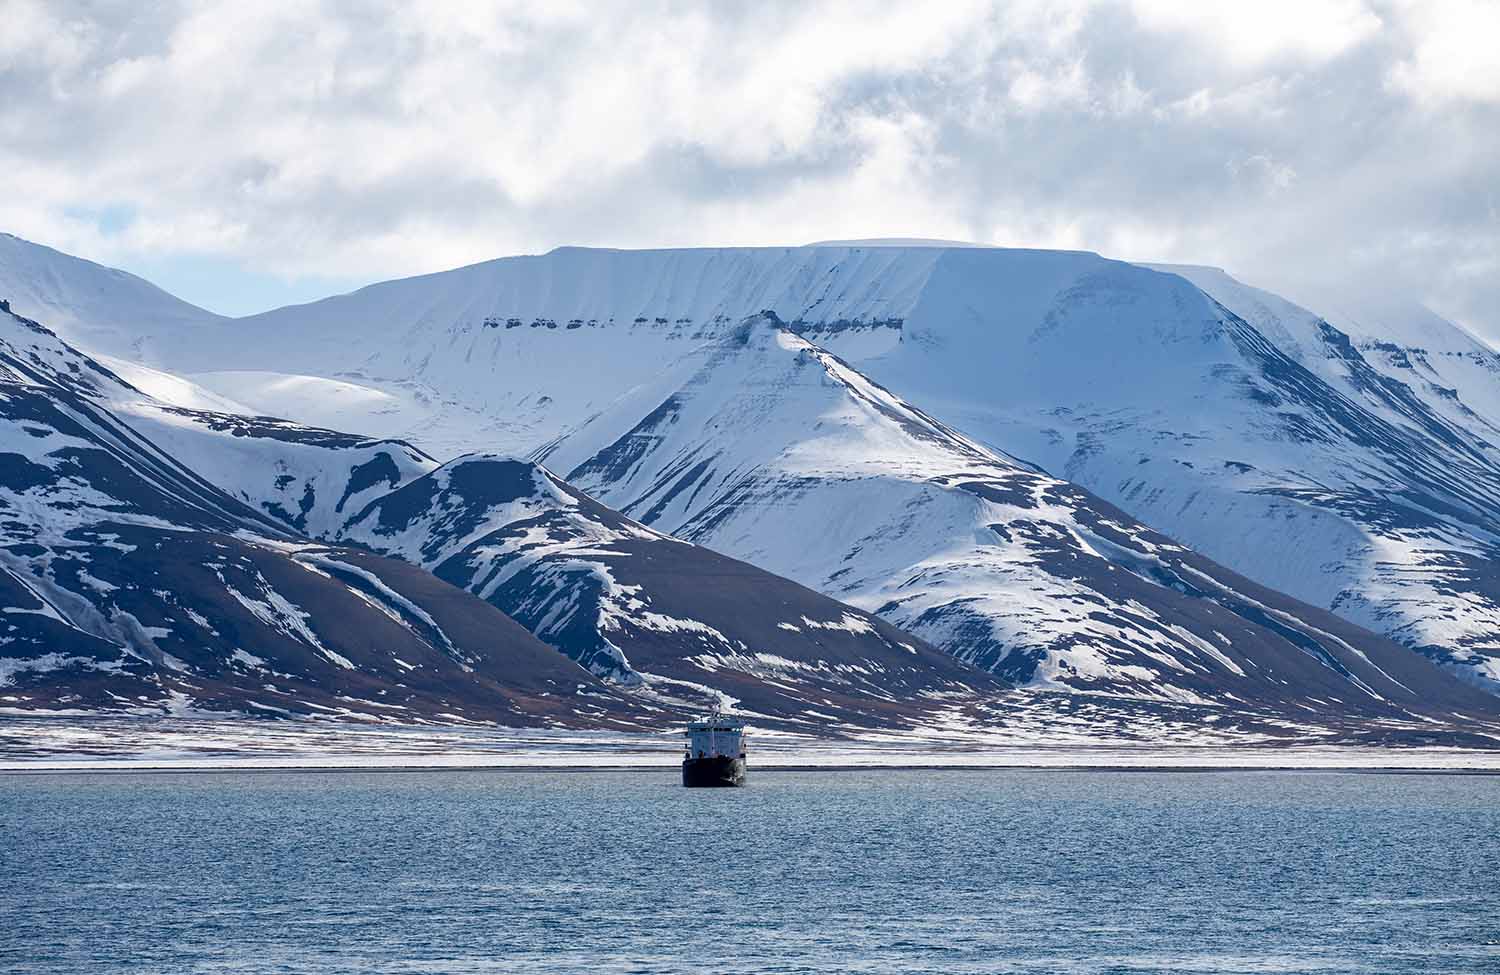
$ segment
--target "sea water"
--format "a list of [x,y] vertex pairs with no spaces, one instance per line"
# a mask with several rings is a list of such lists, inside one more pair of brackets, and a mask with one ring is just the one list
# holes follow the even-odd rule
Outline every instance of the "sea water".
[[313,772],[0,775],[0,970],[37,973],[792,972],[1500,972],[1500,778],[1492,776],[1274,772],[964,771],[751,772],[751,785],[739,790],[682,790],[674,772]]

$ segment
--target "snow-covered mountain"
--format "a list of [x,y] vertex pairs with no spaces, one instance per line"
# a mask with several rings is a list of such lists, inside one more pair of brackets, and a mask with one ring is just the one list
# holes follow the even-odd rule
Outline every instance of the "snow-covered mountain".
[[[408,444],[399,441],[375,440],[262,416],[231,412],[238,405],[171,374],[127,363],[120,373],[68,344],[49,329],[13,314],[5,301],[3,339],[15,377],[89,396],[122,420],[150,444],[238,500],[304,534],[324,537],[334,535],[351,514],[376,496],[436,467],[437,463]],[[211,408],[172,405],[124,378],[124,372],[177,400]]]
[[[503,259],[439,274],[377,284],[350,294],[238,320],[209,317],[186,323],[153,318],[148,325],[93,331],[89,351],[145,362],[191,378],[262,413],[409,441],[442,460],[479,449],[521,455],[542,440],[582,422],[695,346],[724,334],[749,315],[768,308],[837,351],[878,350],[899,338],[901,310],[911,305],[941,250],[855,247],[645,251],[610,251],[567,247],[541,256]],[[0,289],[9,281],[0,264]]]
[[[670,415],[672,390],[705,390],[700,373],[751,316],[769,312],[848,389],[873,384],[993,463],[1078,484],[1079,510],[1127,512],[1109,519],[1148,526],[1258,583],[1387,634],[1483,686],[1496,679],[1500,595],[1491,579],[1497,468],[1490,441],[1493,356],[1438,320],[1404,324],[1392,339],[1379,315],[1337,325],[1204,271],[1163,272],[1081,253],[928,246],[873,246],[857,242],[830,246],[652,251],[566,249],[396,281],[242,320],[159,321],[148,329],[153,362],[252,408],[413,442],[441,460],[474,450],[543,455],[554,470],[578,476],[609,503],[630,504],[639,481],[585,462],[659,409]],[[898,517],[892,500],[935,472],[927,439],[911,436],[906,420],[876,423],[842,445],[821,433],[829,418],[814,412],[776,414],[800,425],[756,434],[767,405],[749,398],[680,436],[713,453],[722,486],[757,477],[768,452],[805,476],[804,494],[837,480],[837,501],[809,506],[808,520],[789,530],[778,520],[799,515],[784,504],[747,507],[734,539],[726,526],[694,537],[845,599],[860,579],[868,596],[903,586],[899,548],[926,558],[976,517],[965,501],[933,520]],[[779,537],[849,538],[877,535],[829,580],[816,545],[769,562]],[[1031,625],[1060,647],[1078,615],[1051,582],[1032,593]],[[685,491],[626,512],[652,526],[698,531],[688,515],[717,499]],[[1099,595],[1128,645],[1155,647],[1161,620],[1142,623],[1119,598]],[[141,328],[93,333],[103,352],[140,360]],[[870,495],[855,497],[842,482],[862,470],[908,466],[915,474],[872,473]],[[1184,690],[1164,665],[1124,689]],[[1013,604],[994,597],[991,618],[1021,630]],[[956,629],[941,638],[961,654],[976,655]],[[818,520],[834,510],[848,521],[841,536]],[[1093,648],[1097,630],[1090,623],[1076,643]],[[904,431],[888,457],[887,429]],[[1028,513],[1027,525],[1058,524]],[[1100,688],[1130,672],[1113,669]]]
[[267,713],[330,713],[400,719],[455,718],[580,726],[657,724],[718,701],[766,723],[815,729],[832,725],[889,727],[927,723],[1003,693],[1006,686],[872,617],[773,575],[634,524],[526,462],[471,457],[442,467],[399,441],[375,441],[272,419],[188,410],[158,403],[36,323],[0,307],[0,602],[0,707],[155,709],[189,706]]
[[[1273,296],[1256,297],[1221,274],[1183,277],[1079,253],[968,248],[844,246],[632,252],[568,249],[393,282],[235,322],[212,320],[173,332],[171,368],[201,373],[231,397],[314,421],[328,408],[351,429],[412,439],[440,458],[475,449],[527,452],[556,442],[638,387],[658,383],[705,343],[720,340],[747,316],[770,309],[794,331],[975,440],[1086,487],[1140,520],[1257,581],[1380,631],[1486,684],[1496,679],[1500,605],[1486,574],[1494,552],[1497,467],[1490,443],[1495,356],[1454,328],[1430,318],[1381,339],[1382,321],[1366,315],[1358,338]],[[107,351],[128,354],[136,336],[123,333]],[[240,370],[223,371],[229,347]],[[338,390],[319,406],[318,389]]]
[[961,658],[1019,683],[1161,701],[1298,708],[1311,699],[1353,709],[1422,708],[1454,692],[1453,683],[1400,647],[1237,576],[1151,531],[1088,493],[983,447],[901,400],[766,314],[747,320],[737,333],[700,350],[688,376],[639,390],[547,452],[546,460],[577,486],[647,524],[768,568],[884,617]]
[[650,696],[712,688],[730,698],[739,712],[765,716],[804,715],[813,724],[834,720],[847,725],[889,725],[922,717],[934,703],[993,695],[1004,686],[873,616],[750,565],[659,533],[610,510],[535,464],[508,458],[473,456],[459,459],[378,499],[352,518],[339,537],[412,562],[489,601],[592,671]]
[[1478,425],[1485,440],[1493,437],[1500,420],[1500,354],[1466,330],[1418,304],[1395,296],[1339,293],[1316,295],[1317,314],[1273,293],[1244,284],[1218,268],[1177,265],[1151,265],[1186,278],[1268,336],[1287,356],[1335,381],[1351,376],[1341,338],[1324,330],[1324,322],[1343,334],[1368,366],[1405,386],[1430,409],[1468,431]]
[[219,490],[111,407],[135,394],[123,381],[66,346],[41,326],[0,310],[0,708],[156,710],[191,707],[267,714],[329,714],[391,720],[454,718],[524,724],[618,724],[638,722],[639,710],[489,605],[402,562],[343,547],[312,544],[269,515]]
[[20,315],[43,322],[68,341],[97,353],[112,353],[125,360],[152,363],[157,357],[151,343],[154,335],[177,335],[220,317],[180,299],[128,272],[108,267],[0,232],[0,293]]

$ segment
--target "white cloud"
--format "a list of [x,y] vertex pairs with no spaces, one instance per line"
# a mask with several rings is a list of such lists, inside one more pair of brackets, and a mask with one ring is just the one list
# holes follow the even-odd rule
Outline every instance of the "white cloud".
[[1500,103],[1500,55],[1496,52],[1500,39],[1500,4],[1490,0],[1427,0],[1416,2],[1407,1],[1398,6],[1401,25],[1410,37],[1411,54],[1392,66],[1389,79],[1393,87],[1421,99],[1463,99]]
[[210,255],[262,273],[377,279],[571,243],[622,246],[783,243],[881,235],[959,238],[1221,264],[1270,282],[1298,275],[1372,276],[1419,286],[1473,318],[1500,306],[1500,285],[1482,273],[1500,256],[1492,187],[1500,183],[1494,59],[1485,47],[1496,6],[1341,2],[1226,4],[983,2],[696,5],[657,0],[618,4],[243,2],[79,6],[0,0],[0,228],[109,262],[164,255]]
[[1321,63],[1335,57],[1371,38],[1381,28],[1381,18],[1361,0],[1205,0],[1132,0],[1131,5],[1141,24],[1148,29],[1181,35],[1192,42],[1206,44],[1240,68],[1253,68],[1283,57]]
[[85,19],[65,16],[56,8],[36,0],[0,0],[0,72],[31,70],[69,71],[90,55],[97,42],[96,33]]
[[1241,159],[1233,160],[1226,164],[1232,176],[1268,194],[1289,188],[1296,179],[1296,171],[1289,166],[1263,153],[1257,153]]

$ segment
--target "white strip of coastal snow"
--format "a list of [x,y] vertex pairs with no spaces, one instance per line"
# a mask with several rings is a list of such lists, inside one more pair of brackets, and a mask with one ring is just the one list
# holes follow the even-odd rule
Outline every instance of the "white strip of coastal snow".
[[[27,726],[25,754],[10,742],[0,754],[0,771],[58,771],[170,769],[231,769],[470,768],[525,769],[639,768],[665,774],[675,769],[681,757],[677,730],[655,734],[402,726],[354,726],[302,721],[267,724],[263,721],[208,720],[152,724],[20,718]],[[1441,748],[1390,748],[1328,745],[1274,746],[1207,744],[1082,744],[1076,741],[947,741],[921,732],[874,741],[825,741],[798,735],[753,730],[750,744],[752,772],[794,768],[938,768],[1233,769],[1438,770],[1500,773],[1500,741],[1494,751]]]

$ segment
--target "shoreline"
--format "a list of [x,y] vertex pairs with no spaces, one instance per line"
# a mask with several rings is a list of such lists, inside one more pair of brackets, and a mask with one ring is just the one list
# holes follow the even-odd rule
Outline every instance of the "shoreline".
[[[1337,773],[1383,775],[1500,776],[1500,766],[1281,764],[1197,764],[981,763],[886,763],[770,764],[750,767],[751,773],[872,772],[1018,772],[1235,773]],[[620,772],[673,774],[679,766],[662,764],[555,763],[459,764],[412,763],[408,764],[129,764],[37,764],[0,764],[0,776],[175,774],[391,773],[408,774],[437,772],[564,773],[592,774]]]
[[[169,773],[443,771],[677,773],[682,754],[677,732],[612,732],[398,725],[375,727],[315,722],[289,724],[180,717],[154,721],[0,721],[0,775]],[[1296,740],[1280,741],[1194,738],[1090,740],[1080,735],[1036,733],[957,734],[945,729],[926,729],[906,735],[872,734],[862,737],[824,738],[773,732],[760,733],[750,750],[751,773],[992,771],[1377,772],[1394,774],[1453,773],[1500,775],[1500,747],[1461,747],[1428,743],[1409,745]]]

